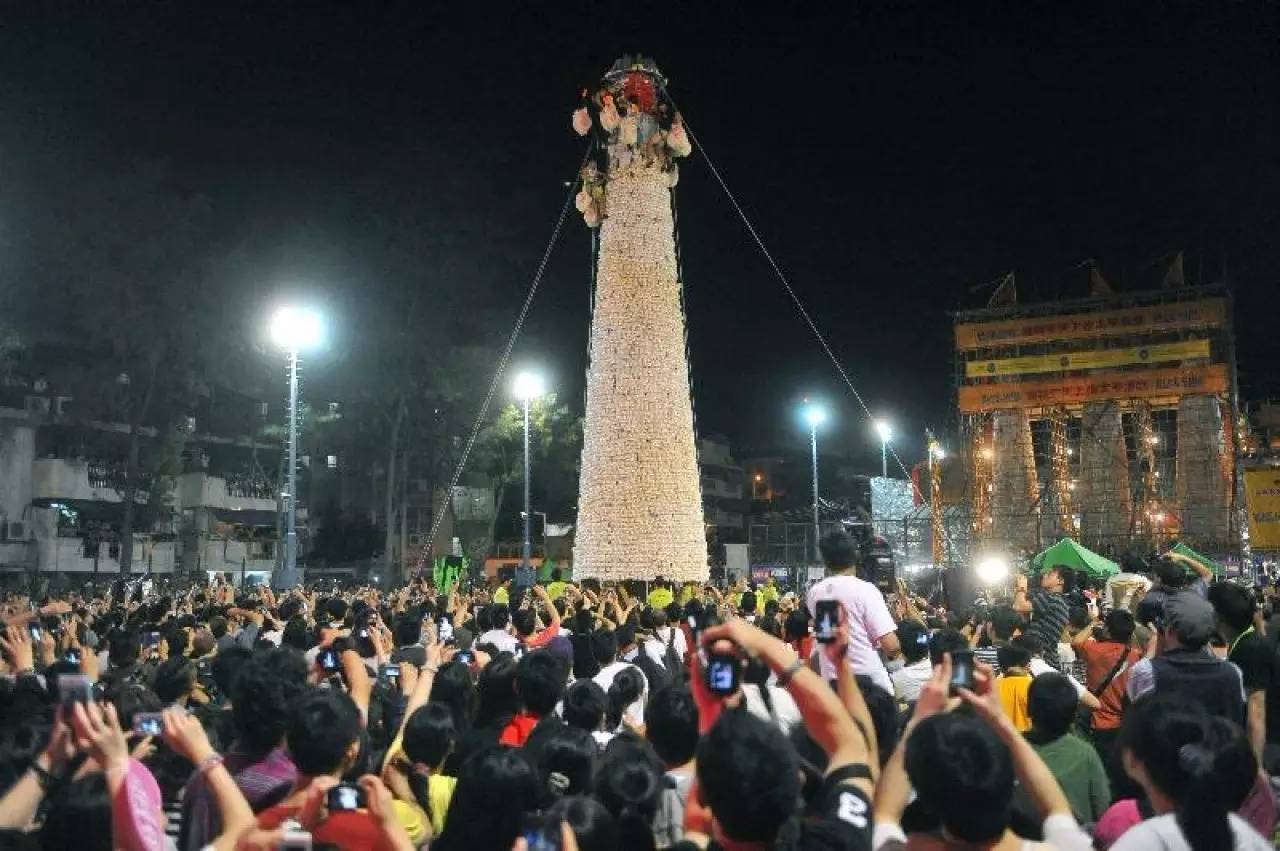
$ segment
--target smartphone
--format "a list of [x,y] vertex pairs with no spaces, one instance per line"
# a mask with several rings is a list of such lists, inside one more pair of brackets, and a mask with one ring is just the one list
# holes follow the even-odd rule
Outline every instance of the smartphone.
[[318,660],[323,670],[330,673],[337,672],[341,670],[340,660],[338,654],[335,650],[329,648],[321,651],[319,655]]
[[160,632],[145,632],[141,638],[141,645],[145,648],[150,648],[158,646],[160,639]]
[[43,628],[35,621],[31,621],[28,625],[31,638],[33,644],[37,644],[41,642],[43,637]]
[[522,830],[522,834],[527,844],[528,851],[560,851],[561,847],[562,830],[559,824],[553,824],[550,820],[540,813],[529,813],[524,816]]
[[358,786],[348,783],[340,783],[329,790],[327,794],[327,808],[330,812],[359,810],[365,806],[364,793]]
[[69,648],[65,651],[63,659],[67,662],[76,665],[81,665],[81,650],[78,648]]
[[397,664],[384,664],[379,671],[381,677],[388,681],[394,686],[398,686],[400,681],[401,673],[401,667]]
[[712,693],[722,696],[732,695],[738,691],[740,686],[740,659],[736,655],[721,653],[712,653],[707,656],[705,672],[706,685]]
[[134,733],[152,737],[162,735],[164,729],[163,714],[158,712],[148,712],[134,714],[132,729]]
[[68,708],[77,703],[92,703],[92,684],[87,676],[79,674],[60,674],[57,678],[58,690],[63,706]]
[[840,603],[836,600],[818,600],[815,604],[815,639],[821,643],[829,643],[835,640],[839,625]]
[[974,652],[968,648],[950,651],[953,670],[950,682],[950,694],[955,696],[960,688],[972,690],[975,686],[974,671]]
[[475,663],[475,658],[474,651],[470,650],[458,651],[454,656],[454,660],[470,666]]
[[280,842],[277,846],[278,851],[312,851],[313,848],[312,837],[309,832],[300,830],[285,830]]

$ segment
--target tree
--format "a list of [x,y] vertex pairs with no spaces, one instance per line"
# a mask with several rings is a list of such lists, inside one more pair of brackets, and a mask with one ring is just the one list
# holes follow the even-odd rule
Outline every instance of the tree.
[[[576,490],[577,470],[582,438],[582,419],[573,415],[566,406],[560,404],[553,393],[530,402],[530,447],[534,481],[543,495],[562,495]],[[475,448],[471,467],[488,476],[494,495],[494,509],[484,541],[485,552],[492,547],[507,498],[509,485],[524,482],[523,438],[524,439],[523,405],[510,404],[501,409],[482,433]],[[523,509],[522,504],[513,512],[518,519]]]
[[209,200],[174,188],[162,166],[142,165],[129,171],[85,181],[48,200],[45,219],[33,224],[32,249],[42,260],[29,280],[24,302],[50,384],[73,395],[81,421],[123,425],[123,447],[110,429],[86,428],[86,441],[121,452],[118,486],[122,501],[120,564],[125,573],[131,568],[134,529],[165,512],[187,430],[187,412],[208,387],[208,375],[218,361],[217,332],[204,311],[211,297],[206,276],[211,234]]

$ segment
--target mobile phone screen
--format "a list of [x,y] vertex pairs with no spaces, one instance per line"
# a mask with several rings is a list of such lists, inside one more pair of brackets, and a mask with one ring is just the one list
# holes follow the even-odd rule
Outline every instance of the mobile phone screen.
[[950,691],[953,696],[961,688],[973,690],[975,684],[974,679],[974,658],[972,650],[955,650],[950,653],[952,665],[952,675],[950,683]]
[[327,649],[321,652],[319,659],[321,665],[324,670],[332,672],[339,670],[340,666],[337,652],[331,649]]
[[829,643],[835,640],[839,622],[839,602],[835,600],[818,600],[815,605],[815,639],[822,643]]

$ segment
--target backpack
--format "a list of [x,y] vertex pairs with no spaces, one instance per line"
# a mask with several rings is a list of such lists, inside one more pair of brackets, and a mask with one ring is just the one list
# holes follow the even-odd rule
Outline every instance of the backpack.
[[663,662],[664,667],[672,682],[679,682],[683,681],[686,669],[674,647],[674,640],[678,626],[671,625],[669,635],[664,647]]

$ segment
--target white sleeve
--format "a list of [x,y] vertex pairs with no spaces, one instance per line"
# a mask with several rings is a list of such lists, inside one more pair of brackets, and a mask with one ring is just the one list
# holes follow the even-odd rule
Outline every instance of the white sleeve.
[[905,832],[899,823],[885,822],[876,822],[873,829],[872,846],[873,851],[878,851],[890,842],[906,843],[907,839]]
[[1093,845],[1092,839],[1080,826],[1074,817],[1069,814],[1056,814],[1048,817],[1043,823],[1043,832],[1044,842],[1052,847],[1057,851],[1092,851]]

